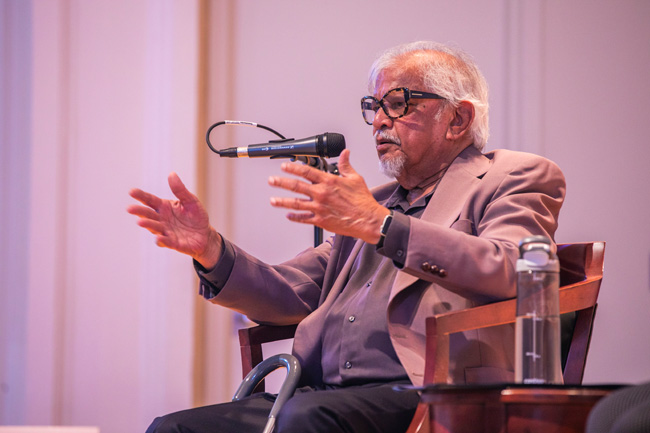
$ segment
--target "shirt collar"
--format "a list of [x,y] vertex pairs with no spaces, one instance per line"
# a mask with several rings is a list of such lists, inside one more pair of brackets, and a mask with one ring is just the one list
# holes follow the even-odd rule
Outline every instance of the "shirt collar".
[[402,213],[412,212],[427,205],[434,191],[422,197],[412,204],[409,203],[407,199],[408,190],[407,190],[398,184],[396,188],[384,203],[384,206],[393,210],[401,210]]

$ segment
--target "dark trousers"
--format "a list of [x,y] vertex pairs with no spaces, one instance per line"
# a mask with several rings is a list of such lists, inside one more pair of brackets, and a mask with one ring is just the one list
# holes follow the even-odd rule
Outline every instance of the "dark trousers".
[[[417,391],[398,391],[393,389],[394,384],[368,385],[322,390],[315,390],[311,388],[299,388],[296,393],[282,408],[278,415],[275,429],[277,433],[312,433],[320,432],[327,433],[346,432],[365,433],[369,432],[386,433],[405,432],[415,412],[419,397]],[[266,423],[267,418],[274,401],[274,395],[264,393],[251,396],[236,402],[226,403],[186,410],[156,418],[146,432],[150,433],[261,433]]]

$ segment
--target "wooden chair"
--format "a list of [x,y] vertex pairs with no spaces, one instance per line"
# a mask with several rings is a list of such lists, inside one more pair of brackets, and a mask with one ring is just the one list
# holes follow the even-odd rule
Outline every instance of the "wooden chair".
[[[560,304],[561,314],[576,312],[563,374],[566,384],[581,384],[588,351],[597,303],[597,298],[603,273],[605,243],[601,242],[558,244],[558,255],[560,262]],[[426,359],[424,377],[424,383],[446,383],[449,364],[449,336],[453,333],[516,322],[516,298],[464,310],[451,312],[428,318],[426,324]],[[279,327],[269,326],[258,326],[239,330],[243,375],[247,374],[251,368],[263,359],[261,345],[265,343],[294,337],[296,325]],[[426,406],[420,405],[408,432],[424,431],[424,421],[428,418]]]

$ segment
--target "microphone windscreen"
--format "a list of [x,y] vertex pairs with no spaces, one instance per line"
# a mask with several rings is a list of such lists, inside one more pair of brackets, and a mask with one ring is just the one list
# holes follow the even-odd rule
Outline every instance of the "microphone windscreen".
[[330,132],[324,134],[324,143],[325,147],[324,152],[324,156],[329,158],[339,156],[341,152],[345,149],[346,145],[344,135],[337,133],[328,133]]

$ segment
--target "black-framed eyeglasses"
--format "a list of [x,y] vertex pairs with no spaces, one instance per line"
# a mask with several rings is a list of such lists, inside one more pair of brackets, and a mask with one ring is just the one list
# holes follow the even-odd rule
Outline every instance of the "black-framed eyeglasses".
[[396,119],[402,117],[407,114],[409,105],[408,104],[409,100],[414,99],[447,99],[437,94],[420,91],[411,90],[405,87],[400,87],[389,90],[380,100],[372,96],[366,96],[361,99],[361,107],[364,120],[367,124],[372,125],[374,119],[379,108],[381,107],[387,116],[392,119]]

